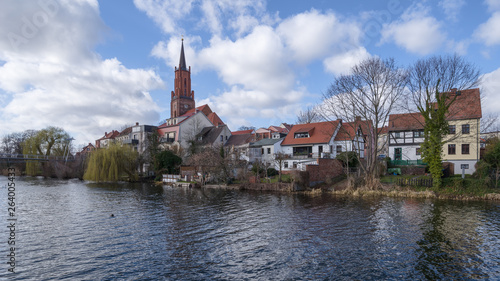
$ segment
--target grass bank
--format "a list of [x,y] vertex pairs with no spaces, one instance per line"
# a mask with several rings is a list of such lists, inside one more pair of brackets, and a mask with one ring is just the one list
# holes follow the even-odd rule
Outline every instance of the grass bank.
[[486,180],[478,179],[468,176],[464,179],[459,176],[455,176],[443,179],[443,187],[438,189],[434,187],[408,186],[399,186],[395,184],[397,178],[401,178],[408,179],[426,177],[424,176],[414,176],[405,175],[401,176],[385,176],[380,179],[380,186],[376,188],[369,188],[365,187],[351,188],[348,184],[340,188],[333,188],[329,191],[334,194],[366,197],[375,196],[402,197],[413,198],[429,198],[442,199],[465,200],[500,200],[500,188],[495,188],[491,186],[491,182]]

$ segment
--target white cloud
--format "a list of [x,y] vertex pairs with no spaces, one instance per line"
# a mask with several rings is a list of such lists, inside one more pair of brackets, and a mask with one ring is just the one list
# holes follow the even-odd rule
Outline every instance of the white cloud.
[[294,83],[293,74],[288,66],[288,57],[279,37],[269,26],[258,26],[246,37],[233,41],[216,37],[212,38],[210,42],[210,46],[200,51],[199,56],[200,63],[215,69],[226,84],[231,85],[237,84],[242,85],[247,89],[258,89],[268,92],[274,91],[277,95],[287,89]]
[[409,52],[424,55],[430,54],[442,46],[446,40],[446,36],[442,29],[441,23],[435,18],[429,15],[429,11],[420,5],[413,5],[403,13],[400,20],[395,21],[389,24],[384,24],[381,34],[382,34],[381,43],[384,43],[392,41],[397,45],[404,48]]
[[488,20],[488,21],[482,24],[476,29],[474,33],[474,37],[484,42],[487,46],[491,46],[500,44],[500,12],[495,12]]
[[458,16],[462,7],[466,4],[465,0],[443,0],[439,2],[439,6],[443,8],[445,14],[447,19],[455,22],[458,20]]
[[498,69],[492,72],[486,74],[482,76],[482,93],[481,93],[484,98],[482,101],[482,110],[483,116],[490,114],[498,114],[498,110],[500,107],[500,67]]
[[[2,133],[55,126],[61,127],[69,132],[77,139],[76,143],[92,142],[105,132],[120,128],[124,124],[138,121],[142,123],[156,123],[159,118],[159,109],[152,99],[148,92],[163,86],[163,82],[154,71],[143,69],[128,69],[116,59],[103,60],[92,49],[102,38],[102,34],[107,28],[99,17],[98,5],[96,1],[15,1],[9,10],[0,10],[0,29],[20,36],[25,39],[21,44],[13,45],[9,38],[5,37],[0,38],[0,59],[6,62],[0,68],[0,92],[9,98],[0,109],[2,124]],[[29,30],[30,24],[25,19],[30,19],[37,29]],[[53,5],[45,8],[33,3],[48,3]],[[36,17],[40,19],[37,26]]]
[[359,46],[362,34],[360,27],[356,22],[342,21],[332,12],[324,14],[314,9],[284,20],[278,27],[277,31],[283,39],[288,48],[292,51],[293,58],[300,63],[308,63],[315,59],[320,59],[337,52],[344,52],[348,50]]
[[[294,74],[289,66],[290,59],[280,37],[276,33],[270,26],[257,26],[250,34],[234,41],[215,37],[210,40],[210,46],[202,50],[198,54],[199,63],[205,67],[215,69],[220,77],[230,88],[220,94],[212,94],[208,99],[199,102],[207,102],[222,117],[226,116],[233,128],[243,124],[247,124],[250,118],[264,118],[268,120],[278,120],[283,108],[293,108],[295,113],[296,108],[300,107],[300,101],[303,96],[304,89],[295,89],[295,79]],[[283,119],[288,113],[281,115]]]
[[176,21],[180,19],[185,16],[191,12],[194,0],[185,0],[181,1],[169,0],[134,0],[134,4],[138,9],[143,11],[152,19],[159,25],[163,32],[167,33],[171,33],[178,32],[182,31],[181,27],[176,24]]
[[[174,37],[170,37],[168,41],[161,41],[156,44],[151,51],[151,55],[158,58],[163,59],[165,63],[169,68],[178,67],[179,63],[179,56],[181,48],[181,37]],[[197,45],[201,45],[201,38],[197,36],[190,37],[184,37],[184,48],[186,60],[187,65],[192,67],[192,73],[195,73],[203,69],[203,65],[199,64],[198,55],[193,47]]]
[[500,9],[500,0],[485,0],[485,2],[487,5],[490,11],[494,12],[495,11],[499,11]]
[[339,54],[328,58],[324,60],[324,65],[326,70],[335,74],[335,75],[346,74],[350,72],[351,68],[360,62],[371,57],[367,50],[363,47],[358,47],[360,48],[350,50],[344,53]]
[[249,31],[248,24],[250,23],[255,27],[255,21],[260,22],[264,22],[270,18],[265,13],[266,0],[243,0],[239,1],[227,0],[190,0],[184,1],[162,0],[134,0],[135,7],[144,12],[161,28],[164,33],[170,34],[184,32],[181,23],[193,19],[187,16],[195,13],[200,16],[195,18],[199,27],[209,31],[212,35],[221,36],[226,26],[232,28],[238,36],[243,34],[244,30]]

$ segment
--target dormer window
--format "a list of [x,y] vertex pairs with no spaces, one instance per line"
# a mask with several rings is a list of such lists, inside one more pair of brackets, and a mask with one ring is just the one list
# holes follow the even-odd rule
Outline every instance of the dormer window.
[[308,132],[302,132],[300,133],[296,133],[294,134],[294,138],[309,138],[310,136]]

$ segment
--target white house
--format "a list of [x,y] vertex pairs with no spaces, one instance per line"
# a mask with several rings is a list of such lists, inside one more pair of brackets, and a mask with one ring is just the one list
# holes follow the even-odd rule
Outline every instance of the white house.
[[284,161],[283,166],[284,164],[283,170],[298,169],[305,169],[305,165],[317,163],[316,158],[335,158],[334,139],[341,126],[341,120],[337,120],[335,121],[294,125],[288,134],[281,143],[281,150],[287,157]]

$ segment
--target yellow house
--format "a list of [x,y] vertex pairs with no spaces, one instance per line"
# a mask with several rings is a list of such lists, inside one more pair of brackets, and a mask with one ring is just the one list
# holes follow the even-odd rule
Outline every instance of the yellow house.
[[449,110],[447,117],[449,128],[449,132],[445,139],[446,142],[443,147],[443,161],[454,163],[454,170],[455,174],[461,174],[463,169],[466,174],[472,174],[475,170],[475,164],[479,161],[480,155],[480,120],[482,115],[481,110],[481,102],[479,88],[460,91],[454,89],[448,94],[450,98],[456,98]]
[[[474,89],[458,91],[454,89],[447,93],[448,97],[454,100],[448,111],[446,118],[449,125],[449,133],[444,139],[445,143],[442,150],[442,158],[444,162],[450,162],[454,164],[454,174],[461,174],[463,169],[466,174],[472,174],[475,170],[475,164],[479,161],[480,155],[480,120],[482,116],[480,94],[479,89]],[[421,160],[420,147],[424,140],[424,120],[420,113],[407,113],[405,114],[391,114],[389,117],[388,131],[389,141],[389,156],[395,160]]]

